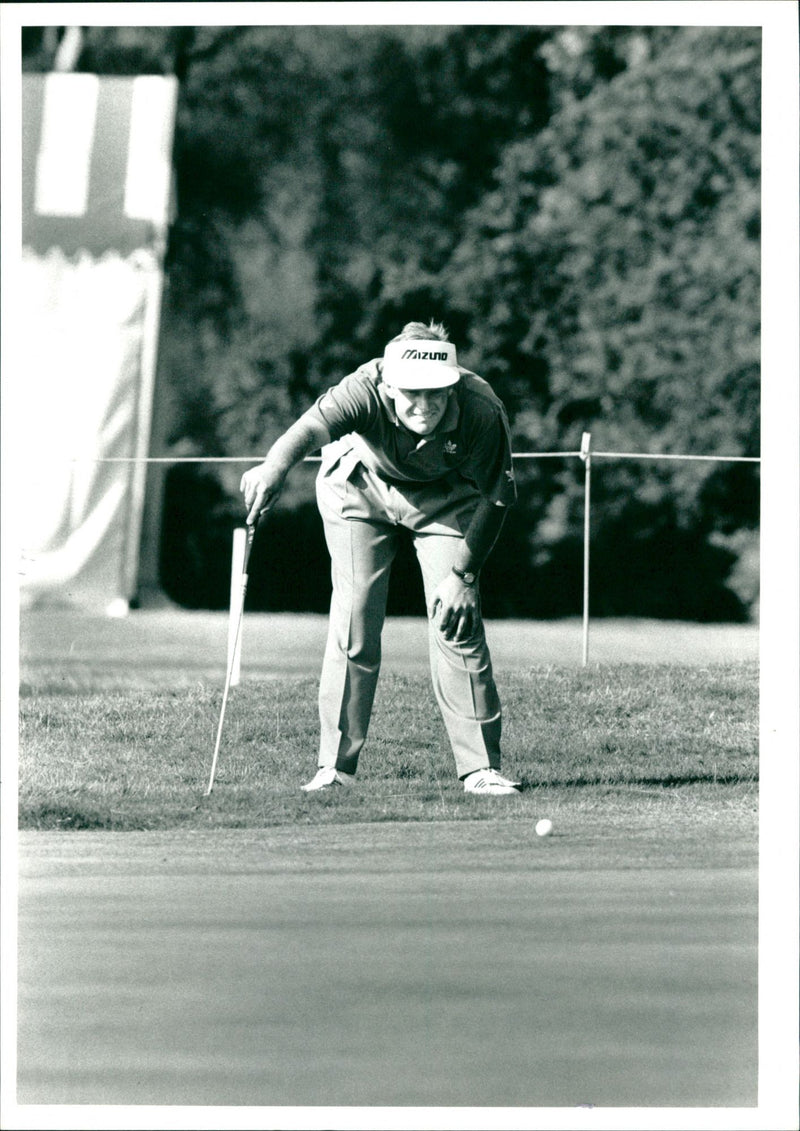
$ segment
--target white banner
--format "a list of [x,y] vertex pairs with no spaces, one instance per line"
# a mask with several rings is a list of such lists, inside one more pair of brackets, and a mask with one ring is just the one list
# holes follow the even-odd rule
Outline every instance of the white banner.
[[164,246],[169,203],[170,161],[176,89],[175,79],[153,76],[120,79],[81,74],[25,75],[23,82],[23,248],[20,281],[20,372],[15,375],[24,497],[21,508],[21,604],[64,603],[101,611],[124,613],[135,591],[153,387]]
[[55,251],[45,258],[23,253],[21,307],[25,314],[22,329],[24,365],[18,402],[20,447],[25,465],[23,476],[27,501],[20,512],[23,561],[22,604],[46,599],[99,608],[130,598],[135,578],[128,576],[129,540],[137,535],[133,513],[135,463],[106,461],[137,456],[142,402],[141,361],[148,296],[160,271],[152,256],[108,257],[98,263],[88,256],[74,264]]

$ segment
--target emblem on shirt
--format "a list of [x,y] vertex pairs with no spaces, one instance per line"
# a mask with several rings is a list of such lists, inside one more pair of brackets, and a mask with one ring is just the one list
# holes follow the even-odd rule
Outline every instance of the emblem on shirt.
[[445,454],[452,455],[456,454],[457,450],[457,444],[451,440],[446,440],[443,445],[443,451]]

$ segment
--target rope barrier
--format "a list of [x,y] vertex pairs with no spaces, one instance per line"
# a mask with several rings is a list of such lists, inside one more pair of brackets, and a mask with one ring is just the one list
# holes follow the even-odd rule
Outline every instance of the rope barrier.
[[606,452],[592,450],[592,458],[624,458],[678,460],[716,461],[739,462],[753,462],[760,463],[760,457],[701,455],[668,454],[656,453],[640,453]]
[[[546,452],[512,452],[512,458],[517,461],[556,458],[578,458],[584,463],[585,471],[583,598],[582,662],[585,667],[588,663],[589,627],[589,560],[591,465],[592,459],[695,461],[761,463],[760,457],[732,456],[727,455],[617,452],[591,450],[591,433],[583,433],[581,450]],[[195,464],[259,464],[264,456],[205,456],[201,455],[177,456],[79,457],[68,458],[66,462],[74,464],[83,463],[161,464],[166,465]],[[236,666],[236,682],[238,682],[239,650],[241,642],[238,638],[233,645],[233,656],[229,658],[232,672]],[[307,456],[303,462],[316,463],[321,462],[321,456]],[[234,559],[231,577],[239,576]],[[234,618],[234,602],[232,596],[230,617]],[[234,556],[236,552],[236,542],[234,538]]]
[[[199,456],[129,457],[68,457],[65,462],[74,463],[119,463],[176,464],[223,463],[257,464],[263,462],[264,455],[250,457],[240,456],[229,457]],[[609,452],[592,450],[592,458],[703,461],[742,462],[761,463],[760,457],[651,453]],[[529,452],[511,453],[514,460],[527,460],[553,458],[582,458],[581,451],[541,452]],[[304,462],[320,462],[321,457],[317,456],[305,457]]]

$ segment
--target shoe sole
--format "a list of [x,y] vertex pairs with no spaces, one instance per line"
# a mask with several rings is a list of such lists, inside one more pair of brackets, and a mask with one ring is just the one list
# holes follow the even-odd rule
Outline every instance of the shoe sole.
[[334,781],[318,786],[312,787],[310,783],[300,787],[301,791],[306,792],[321,792],[335,788],[347,788],[353,785],[353,782],[346,782],[336,779],[332,780]]
[[473,789],[463,791],[467,794],[489,796],[487,795],[504,796],[517,795],[521,793],[521,789],[517,788],[508,788],[498,787],[494,788],[488,787],[484,789]]

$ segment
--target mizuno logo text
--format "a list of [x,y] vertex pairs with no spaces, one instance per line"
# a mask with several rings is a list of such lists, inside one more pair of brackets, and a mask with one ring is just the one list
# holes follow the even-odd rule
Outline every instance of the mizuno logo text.
[[422,351],[414,349],[407,349],[402,355],[402,359],[428,360],[447,361],[449,355],[445,352],[431,351]]

